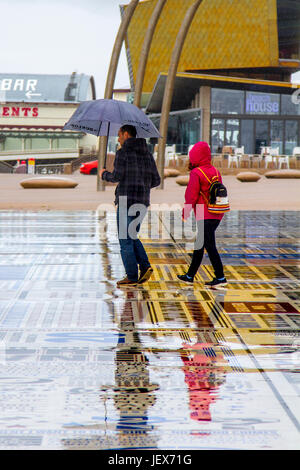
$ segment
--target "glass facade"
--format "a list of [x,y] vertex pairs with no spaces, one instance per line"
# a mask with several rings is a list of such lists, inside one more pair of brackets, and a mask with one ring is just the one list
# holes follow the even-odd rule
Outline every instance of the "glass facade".
[[283,149],[284,129],[284,121],[282,120],[271,120],[270,125],[271,125],[270,129],[270,133],[271,139],[270,144],[272,148],[277,148],[279,154],[283,154]]
[[[6,102],[18,103],[27,102],[45,102],[49,103],[78,102],[96,98],[95,93],[93,77],[83,74],[79,74],[74,71],[71,75],[45,74],[0,73],[0,92],[4,92]],[[32,96],[25,91],[33,91]]]
[[230,90],[211,88],[211,114],[244,114],[244,92],[237,90]]
[[229,119],[227,120],[226,121],[225,142],[226,147],[227,146],[231,146],[238,147],[239,141],[239,120],[233,119]]
[[223,145],[224,147],[225,131],[225,121],[224,119],[220,119],[214,118],[213,120],[212,118],[211,133],[211,147],[212,153],[220,153],[222,150]]
[[300,105],[296,103],[299,99],[299,94],[294,94],[296,95],[282,95],[281,98],[281,114],[284,115],[300,115]]
[[255,115],[259,114],[266,115],[300,115],[300,91],[295,90],[290,94],[284,94],[268,93],[252,91],[221,89],[211,88],[211,114],[251,114]]
[[222,151],[222,147],[225,146],[238,147],[239,143],[240,123],[238,119],[223,119],[213,118],[211,126],[211,149],[213,153],[219,153]]
[[286,154],[292,154],[294,146],[295,148],[300,140],[298,140],[299,136],[299,122],[295,120],[286,120],[285,123],[285,150]]
[[[166,145],[172,145],[176,144],[176,153],[187,155],[189,146],[192,145],[201,140],[201,109],[193,109],[189,110],[171,112],[169,116],[168,126],[167,141]],[[160,123],[160,115],[150,115],[149,117],[157,128],[159,129]],[[155,144],[158,139],[151,139],[150,143]]]
[[300,56],[300,33],[299,29],[300,19],[300,6],[298,0],[291,1],[283,0],[277,0],[277,10],[279,54],[279,58],[292,59],[298,59]]
[[243,143],[244,149],[245,154],[254,154],[254,143],[253,139],[254,131],[254,120],[252,119],[242,119],[241,122],[241,142]]
[[[279,154],[292,155],[294,146],[300,146],[300,128],[299,124],[300,108],[300,93],[298,89],[290,94],[267,93],[254,91],[232,90],[211,88],[211,146],[213,154],[221,152],[223,146],[244,147],[246,154],[259,154],[261,146],[270,146],[274,148],[278,148]],[[235,114],[234,118],[229,115]]]
[[269,121],[265,119],[257,119],[255,122],[255,154],[259,154],[261,150],[260,148],[266,146],[268,146],[269,128]]

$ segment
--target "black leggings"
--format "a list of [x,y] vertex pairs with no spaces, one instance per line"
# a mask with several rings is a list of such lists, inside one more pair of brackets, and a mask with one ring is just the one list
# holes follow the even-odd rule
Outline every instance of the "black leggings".
[[[217,219],[207,219],[203,220],[197,221],[197,228],[198,230],[196,244],[197,249],[194,250],[191,263],[187,273],[190,276],[194,277],[196,274],[201,264],[204,252],[204,248],[206,250],[215,273],[215,277],[220,279],[224,277],[223,265],[219,254],[216,245],[215,236],[215,232],[217,228],[221,221]],[[199,246],[202,246],[202,248],[198,249]],[[200,242],[202,237],[202,243]]]

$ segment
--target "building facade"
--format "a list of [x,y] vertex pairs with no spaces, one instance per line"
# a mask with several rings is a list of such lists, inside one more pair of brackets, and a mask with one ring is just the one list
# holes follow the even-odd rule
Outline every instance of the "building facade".
[[[201,139],[208,141],[215,153],[225,146],[244,147],[247,153],[258,154],[262,146],[279,147],[280,153],[290,154],[295,146],[300,146],[300,104],[299,86],[291,83],[291,76],[300,69],[300,0],[203,0],[194,18],[185,41],[178,68],[170,113],[167,145],[176,144],[178,153],[186,153],[189,146]],[[193,0],[167,0],[154,34],[146,69],[143,92],[147,99],[146,111],[158,126],[160,116],[171,55],[179,28],[189,7],[193,4]],[[141,49],[149,20],[156,4],[156,0],[147,0],[139,3],[128,30],[126,45],[132,91],[135,83]]]
[[38,161],[53,163],[69,161],[79,156],[81,149],[89,150],[96,149],[97,143],[97,137],[78,132],[62,131],[63,127],[76,109],[81,101],[96,99],[95,87],[93,77],[82,74],[74,74],[68,75],[0,74],[0,160],[11,163],[32,158]]

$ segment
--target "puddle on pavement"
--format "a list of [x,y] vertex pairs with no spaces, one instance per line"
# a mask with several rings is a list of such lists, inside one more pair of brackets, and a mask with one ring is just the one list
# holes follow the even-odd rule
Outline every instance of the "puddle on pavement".
[[28,212],[0,211],[0,380],[1,386],[0,449],[299,449],[300,411],[300,332],[299,231],[296,212],[230,212],[218,228],[217,239],[229,284],[225,291],[206,290],[202,284],[213,274],[206,256],[193,287],[178,282],[177,275],[183,273],[190,258],[192,243],[182,237],[175,241],[160,228],[161,238],[151,240],[149,225],[145,219],[141,232],[154,272],[148,284],[129,290],[116,289],[116,281],[125,274],[120,260],[114,213],[99,219],[94,212]]

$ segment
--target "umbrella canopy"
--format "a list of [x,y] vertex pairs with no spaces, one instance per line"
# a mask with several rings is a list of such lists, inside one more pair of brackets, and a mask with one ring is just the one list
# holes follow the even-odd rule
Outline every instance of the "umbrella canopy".
[[126,102],[110,99],[101,99],[82,102],[66,124],[63,129],[66,130],[75,130],[98,136],[117,136],[121,126],[127,124],[134,126],[137,131],[137,137],[149,138],[150,137],[161,137],[157,129],[152,122],[141,109],[134,105]]

